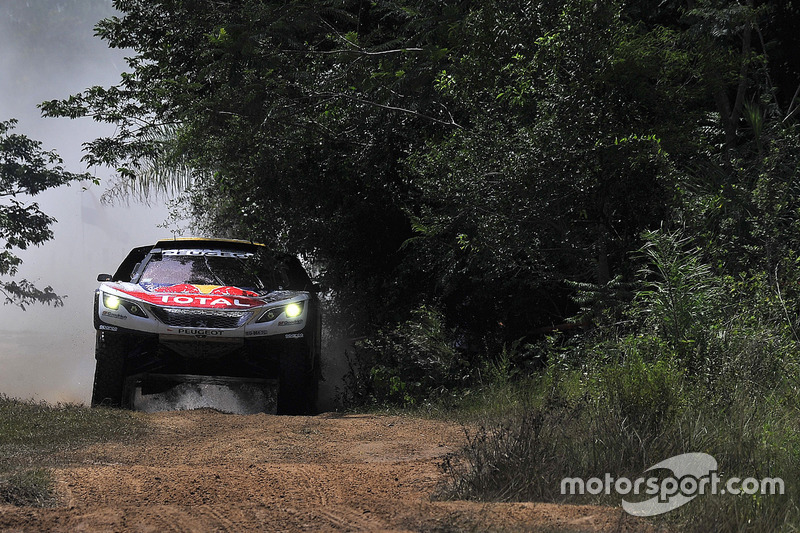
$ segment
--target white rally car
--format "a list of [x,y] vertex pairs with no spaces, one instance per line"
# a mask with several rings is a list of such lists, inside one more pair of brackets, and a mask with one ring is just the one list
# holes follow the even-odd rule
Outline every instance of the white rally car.
[[244,241],[213,239],[176,239],[158,241],[156,245],[134,248],[113,275],[100,274],[94,302],[94,324],[97,331],[92,405],[130,406],[130,380],[134,377],[140,382],[148,376],[216,376],[229,378],[278,380],[277,409],[279,413],[306,414],[313,410],[320,373],[320,309],[317,289],[296,257],[269,251],[264,246]]

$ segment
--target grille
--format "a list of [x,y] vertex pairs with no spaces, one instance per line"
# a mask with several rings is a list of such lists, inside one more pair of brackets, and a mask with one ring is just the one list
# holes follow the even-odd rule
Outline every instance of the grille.
[[243,311],[228,311],[200,310],[151,307],[153,313],[160,321],[169,326],[203,328],[233,329],[242,326],[248,319],[250,313]]

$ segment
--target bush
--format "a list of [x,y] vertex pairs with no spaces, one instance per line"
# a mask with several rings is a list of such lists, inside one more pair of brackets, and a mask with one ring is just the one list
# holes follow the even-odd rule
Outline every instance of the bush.
[[444,398],[468,386],[472,377],[472,365],[455,349],[451,334],[445,327],[442,314],[434,308],[423,305],[414,311],[411,318],[388,332],[380,331],[373,337],[357,342],[349,355],[350,371],[345,377],[346,392],[345,405],[363,405],[372,404],[408,407]]
[[622,340],[625,357],[619,364],[603,364],[588,375],[588,393],[594,401],[603,405],[622,420],[626,420],[638,429],[645,430],[673,421],[680,413],[685,403],[684,374],[674,357],[666,357],[655,359],[646,359],[638,349],[638,344],[647,344],[650,339],[627,338]]

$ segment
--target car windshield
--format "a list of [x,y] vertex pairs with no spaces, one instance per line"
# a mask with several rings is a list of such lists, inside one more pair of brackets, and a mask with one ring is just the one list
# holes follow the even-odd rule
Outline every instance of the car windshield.
[[260,292],[285,288],[288,284],[288,277],[285,265],[271,257],[251,253],[214,250],[193,250],[166,250],[151,256],[139,278],[139,283],[156,287],[180,284],[230,286]]

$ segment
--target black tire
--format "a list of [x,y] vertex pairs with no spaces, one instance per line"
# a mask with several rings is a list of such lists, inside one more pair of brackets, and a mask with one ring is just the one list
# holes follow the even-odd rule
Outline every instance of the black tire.
[[123,395],[125,376],[125,350],[126,346],[125,339],[122,335],[116,335],[105,332],[98,332],[96,338],[96,348],[95,353],[96,363],[91,404],[93,406],[107,406],[120,407],[124,406]]
[[280,365],[277,410],[278,414],[289,415],[309,415],[314,414],[316,406],[318,383],[315,372],[311,370],[308,354],[307,349],[285,350],[281,357]]

